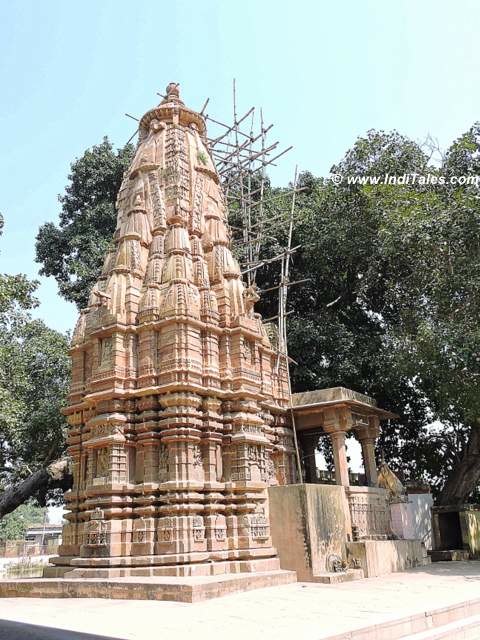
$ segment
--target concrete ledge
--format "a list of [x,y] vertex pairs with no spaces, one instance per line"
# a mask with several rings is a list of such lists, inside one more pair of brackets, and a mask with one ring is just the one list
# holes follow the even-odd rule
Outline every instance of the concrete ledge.
[[296,582],[296,573],[291,571],[277,570],[272,572],[235,574],[203,577],[119,578],[106,580],[98,579],[77,579],[35,578],[19,580],[0,580],[0,597],[57,598],[96,598],[173,601],[191,603],[249,590],[275,586]]

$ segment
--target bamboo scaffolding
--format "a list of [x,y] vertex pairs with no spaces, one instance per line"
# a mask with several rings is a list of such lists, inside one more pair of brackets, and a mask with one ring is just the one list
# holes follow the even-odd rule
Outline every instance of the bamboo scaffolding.
[[[248,285],[256,287],[257,273],[264,267],[271,266],[274,274],[278,271],[278,282],[259,291],[263,293],[278,291],[278,310],[276,315],[264,319],[264,323],[276,322],[278,331],[276,371],[279,375],[280,366],[285,366],[289,396],[289,411],[293,430],[298,478],[301,482],[302,474],[294,414],[291,402],[291,386],[290,363],[297,364],[288,354],[286,318],[294,312],[286,309],[289,288],[306,283],[309,279],[290,280],[290,271],[293,257],[301,245],[292,246],[297,194],[303,190],[298,184],[298,172],[296,167],[292,188],[287,191],[271,193],[266,171],[294,147],[281,148],[278,141],[271,142],[267,138],[274,124],[265,125],[263,110],[252,107],[239,116],[238,107],[237,84],[234,78],[232,90],[233,110],[233,124],[228,124],[204,112],[211,101],[205,100],[200,113],[207,121],[219,129],[218,134],[205,138],[210,155],[217,169],[229,209],[230,226],[234,244],[240,251],[240,269]],[[279,242],[277,235],[272,232],[273,227],[286,235],[286,243],[276,255],[269,257],[264,254],[268,243]],[[138,121],[133,115],[125,114],[129,118]],[[130,140],[137,134],[138,128]]]

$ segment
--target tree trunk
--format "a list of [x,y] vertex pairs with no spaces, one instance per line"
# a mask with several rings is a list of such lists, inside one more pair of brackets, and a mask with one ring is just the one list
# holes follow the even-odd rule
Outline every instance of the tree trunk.
[[471,494],[476,490],[480,481],[480,426],[478,423],[471,426],[469,438],[463,455],[459,465],[454,468],[449,475],[443,488],[438,497],[437,504],[441,506],[454,505],[458,505],[466,502]]
[[73,478],[70,471],[68,458],[63,458],[53,462],[46,467],[35,472],[24,480],[0,493],[0,519],[9,513],[13,511],[19,506],[40,491],[45,492],[53,489],[60,488],[65,491],[71,487]]

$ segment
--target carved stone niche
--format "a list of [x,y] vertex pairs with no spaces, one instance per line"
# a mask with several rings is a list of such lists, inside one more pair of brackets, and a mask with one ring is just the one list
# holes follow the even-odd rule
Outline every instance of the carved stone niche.
[[242,515],[239,519],[239,547],[258,547],[269,546],[271,542],[269,521],[263,506],[258,506],[254,513]]
[[147,518],[141,517],[133,521],[131,555],[151,555],[154,553],[155,521],[153,518]]
[[202,516],[198,515],[176,515],[158,519],[157,532],[157,542],[155,545],[156,553],[160,552],[165,554],[170,553],[179,554],[191,552],[201,552],[207,550],[207,543],[205,535],[206,527]]
[[110,458],[109,447],[100,447],[93,450],[93,485],[102,484],[108,482],[110,474],[109,464]]
[[200,516],[194,516],[193,519],[192,525],[193,539],[194,543],[201,542],[205,541],[205,528],[203,518]]
[[225,516],[221,514],[213,514],[205,517],[207,547],[209,551],[215,551],[227,549],[227,525]]
[[104,555],[107,550],[109,542],[109,535],[107,529],[107,524],[104,518],[104,512],[97,507],[91,515],[91,519],[84,525],[84,543],[82,547],[82,555],[90,556],[93,555]]
[[175,553],[176,548],[178,531],[176,518],[172,516],[158,518],[157,525],[157,541],[155,544],[155,554],[162,554]]

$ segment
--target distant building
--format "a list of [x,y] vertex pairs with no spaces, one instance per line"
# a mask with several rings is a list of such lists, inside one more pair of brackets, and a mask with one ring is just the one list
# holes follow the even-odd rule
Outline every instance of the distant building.
[[25,542],[30,545],[36,545],[45,546],[55,544],[61,544],[62,526],[61,524],[56,524],[40,523],[38,524],[34,524],[27,527],[24,538]]

